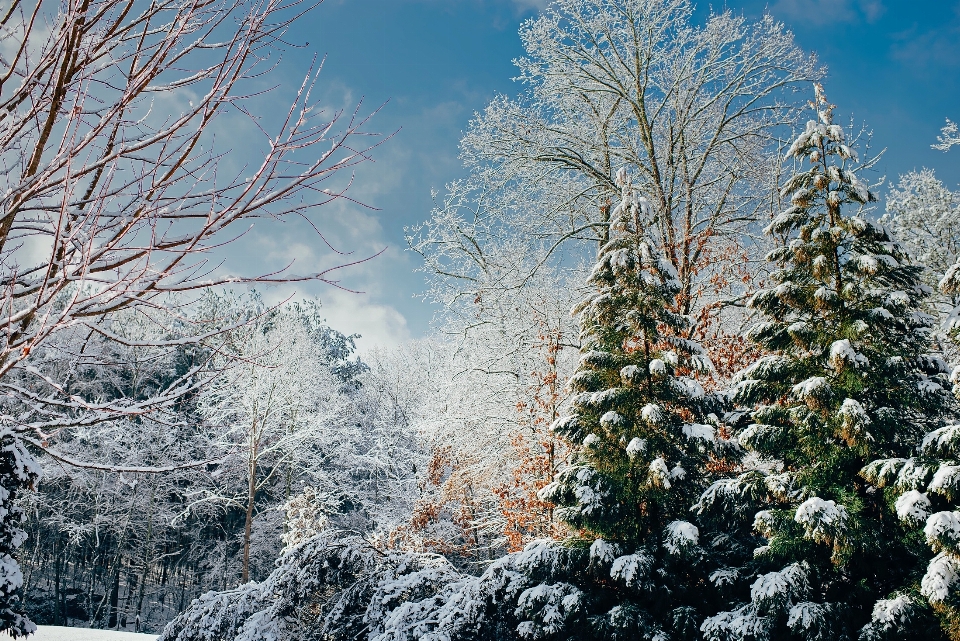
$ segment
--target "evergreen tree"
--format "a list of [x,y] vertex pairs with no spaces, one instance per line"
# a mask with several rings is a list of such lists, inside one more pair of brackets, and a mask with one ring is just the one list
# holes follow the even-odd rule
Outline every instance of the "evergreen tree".
[[610,240],[602,247],[588,283],[596,289],[572,311],[580,320],[582,358],[567,387],[574,393],[571,412],[557,421],[552,429],[574,443],[582,443],[576,463],[562,471],[544,494],[560,506],[557,515],[582,533],[631,545],[647,542],[649,536],[660,537],[668,523],[687,516],[690,505],[700,493],[699,474],[722,441],[717,441],[717,395],[706,393],[694,375],[709,372],[713,367],[701,345],[682,337],[688,318],[670,311],[680,287],[675,270],[644,233],[651,220],[647,200],[635,197],[625,170],[619,170],[618,179],[624,198],[614,213]]
[[454,639],[461,641],[604,639],[678,641],[695,638],[702,618],[719,608],[703,588],[712,570],[738,551],[729,539],[691,520],[690,505],[709,483],[710,472],[739,459],[741,451],[717,417],[724,403],[721,394],[706,392],[696,378],[713,368],[700,345],[681,336],[689,321],[670,310],[680,286],[675,272],[645,233],[651,215],[645,199],[637,197],[625,170],[616,175],[623,199],[611,215],[611,231],[588,281],[592,292],[575,310],[582,327],[582,359],[568,386],[574,393],[569,414],[559,419],[552,428],[575,446],[576,456],[539,495],[557,505],[556,514],[579,534],[569,542],[535,541],[520,551],[493,561],[479,577],[462,574],[434,555],[376,555],[348,552],[344,559],[375,559],[377,570],[363,569],[366,578],[311,567],[350,568],[350,563],[318,556],[315,566],[304,566],[303,555],[331,544],[313,538],[287,554],[269,580],[228,594],[205,596],[167,629],[165,639],[208,639],[203,630],[217,630],[218,637],[246,641],[247,620],[272,620],[273,614],[256,612],[271,603],[304,602],[298,592],[280,591],[276,586],[298,585],[301,576],[317,577],[309,605],[291,630],[309,630],[314,638],[353,638],[363,629],[375,640]]
[[[957,262],[948,269],[939,283],[939,288],[942,294],[950,298],[955,301],[960,299],[960,257]],[[948,315],[944,324],[944,328],[948,336],[953,339],[955,343],[960,344],[960,306],[956,306]],[[960,395],[960,379],[954,381],[957,385],[954,391]],[[958,366],[954,373],[954,377],[960,376],[960,366]]]
[[752,525],[765,540],[751,564],[739,570],[743,588],[749,583],[750,602],[710,618],[701,627],[707,640],[909,638],[925,631],[938,638],[937,624],[906,590],[921,550],[889,512],[888,496],[877,490],[875,475],[859,473],[872,458],[906,456],[926,430],[941,426],[950,405],[943,360],[928,354],[933,318],[920,310],[930,291],[920,280],[922,267],[914,265],[888,229],[867,220],[864,207],[876,198],[857,177],[858,159],[832,118],[832,109],[818,84],[814,104],[819,119],[810,121],[788,151],[800,167],[781,189],[793,205],[774,219],[766,231],[784,240],[767,258],[778,267],[772,274],[773,286],[755,293],[750,305],[765,316],[747,334],[769,354],[738,374],[733,400],[749,409],[750,424],[737,435],[741,444],[758,455],[754,470],[714,484],[700,500],[696,511],[724,510],[741,514],[758,507]]
[[702,585],[715,555],[722,554],[726,539],[712,536],[690,521],[690,505],[707,485],[708,468],[740,455],[736,442],[726,438],[720,418],[721,396],[706,392],[696,378],[713,370],[701,345],[682,336],[689,319],[671,311],[681,287],[675,271],[645,232],[652,221],[647,200],[637,196],[625,169],[616,174],[623,200],[612,213],[609,239],[600,250],[588,282],[594,290],[573,310],[581,325],[582,359],[568,386],[573,395],[570,412],[555,423],[553,430],[578,446],[573,460],[540,495],[558,506],[556,515],[579,533],[564,558],[574,558],[576,548],[590,546],[572,583],[533,586],[520,596],[518,614],[536,626],[553,602],[562,603],[573,582],[583,604],[582,613],[561,631],[567,635],[599,635],[603,638],[690,638],[703,618],[704,595],[692,587]]
[[[906,458],[892,457],[874,461],[863,470],[862,476],[882,490],[912,541],[925,542],[930,551],[906,588],[910,591],[910,601],[901,606],[902,618],[909,618],[918,607],[918,600],[923,599],[938,613],[943,628],[953,641],[960,639],[960,423],[939,427],[925,434],[914,455]],[[945,273],[939,287],[946,296],[960,294],[960,261]],[[953,392],[960,401],[960,365],[952,373]],[[955,337],[959,334],[955,310],[947,324],[948,331]]]

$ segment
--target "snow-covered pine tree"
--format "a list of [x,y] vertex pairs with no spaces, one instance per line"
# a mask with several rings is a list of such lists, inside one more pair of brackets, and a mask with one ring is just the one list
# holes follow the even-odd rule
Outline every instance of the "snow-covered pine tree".
[[720,505],[731,513],[743,512],[743,503],[764,504],[752,524],[767,542],[757,549],[743,588],[749,584],[749,602],[708,619],[701,628],[708,641],[740,640],[918,638],[923,630],[938,638],[936,621],[903,590],[916,566],[918,549],[890,513],[884,493],[877,491],[875,475],[859,476],[864,465],[876,457],[907,456],[926,430],[941,425],[949,405],[944,362],[928,353],[933,319],[920,309],[930,290],[920,282],[921,267],[914,265],[887,229],[867,220],[863,206],[876,199],[855,173],[859,162],[832,117],[832,109],[818,84],[814,104],[819,119],[810,121],[787,152],[801,165],[781,191],[791,196],[792,206],[775,218],[766,230],[785,241],[767,257],[779,268],[772,273],[773,287],[756,292],[750,305],[766,317],[747,332],[768,354],[737,375],[733,400],[751,411],[752,423],[738,435],[740,443],[757,454],[756,469],[712,486],[697,505],[702,512]]
[[[939,283],[939,288],[942,294],[951,298],[955,301],[960,300],[960,257],[957,262],[948,269]],[[948,315],[944,322],[944,329],[949,337],[953,339],[956,343],[960,344],[960,306],[956,306]],[[960,394],[960,380],[956,380],[956,385],[955,392]],[[955,371],[955,376],[960,376],[960,365]]]
[[[915,541],[926,543],[931,550],[924,559],[923,576],[916,574],[897,607],[906,616],[912,614],[925,599],[939,615],[944,629],[953,641],[960,639],[960,421],[955,420],[953,424],[941,426],[927,433],[914,455],[906,458],[894,457],[876,460],[864,468],[862,474],[869,482],[882,489],[904,527],[909,530]],[[949,269],[939,285],[943,295],[960,295],[960,262]],[[960,325],[956,320],[959,313],[956,309],[948,320],[947,331],[956,337],[960,334]],[[960,366],[956,366],[950,378],[955,396],[960,400]],[[953,419],[960,418],[955,410]]]
[[644,543],[650,535],[660,536],[666,524],[686,514],[701,489],[686,477],[704,467],[716,444],[716,427],[695,423],[718,408],[716,395],[705,393],[699,382],[688,374],[708,371],[713,367],[700,344],[681,337],[688,320],[670,311],[680,287],[675,270],[644,233],[651,214],[645,199],[636,197],[626,171],[621,169],[616,179],[623,192],[622,201],[613,213],[610,239],[603,247],[587,283],[595,288],[573,311],[580,320],[582,358],[567,387],[575,394],[570,413],[556,421],[552,429],[574,443],[581,443],[575,464],[565,468],[543,493],[558,505],[557,516],[587,535],[630,544]]
[[[581,325],[582,358],[567,387],[574,393],[570,412],[554,423],[553,430],[578,446],[575,457],[540,494],[558,506],[555,514],[580,534],[571,546],[590,544],[589,571],[583,573],[576,588],[583,593],[585,615],[579,619],[580,629],[617,639],[625,633],[686,639],[702,620],[703,595],[692,596],[687,587],[704,582],[710,543],[689,519],[689,506],[706,486],[708,463],[739,455],[739,448],[727,438],[717,416],[722,406],[719,395],[705,392],[695,375],[708,373],[713,367],[700,344],[682,337],[689,320],[671,311],[681,287],[673,268],[645,233],[652,220],[647,200],[637,196],[625,169],[619,170],[616,180],[623,198],[612,214],[609,240],[602,246],[588,282],[593,290],[573,311]],[[518,612],[537,621],[537,610],[555,599],[521,599]],[[540,585],[532,589],[550,592],[556,586]]]
[[694,376],[713,369],[701,346],[680,336],[687,320],[669,311],[679,287],[675,273],[644,232],[650,213],[644,199],[637,197],[625,170],[617,173],[623,199],[612,215],[610,239],[602,248],[590,279],[592,293],[575,309],[582,325],[583,355],[569,386],[576,392],[571,412],[556,422],[553,429],[578,447],[577,457],[539,495],[558,506],[556,514],[580,534],[569,542],[537,541],[492,563],[479,577],[462,574],[437,555],[373,553],[366,544],[331,530],[289,549],[267,581],[226,593],[208,593],[168,627],[163,638],[171,641],[248,640],[250,632],[268,631],[279,639],[306,638],[351,639],[363,631],[374,641],[437,639],[468,641],[595,639],[687,640],[696,637],[702,618],[720,608],[703,588],[711,571],[728,552],[728,539],[690,523],[690,505],[710,481],[708,470],[740,457],[741,452],[715,416],[723,406],[719,394],[705,392]]

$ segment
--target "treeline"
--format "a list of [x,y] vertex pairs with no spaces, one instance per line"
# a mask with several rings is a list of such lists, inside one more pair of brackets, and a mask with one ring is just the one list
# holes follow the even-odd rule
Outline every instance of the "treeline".
[[[307,303],[271,309],[254,298],[208,295],[186,304],[131,276],[94,297],[69,278],[41,311],[57,317],[56,332],[20,313],[33,343],[9,332],[0,408],[13,428],[0,428],[0,480],[12,493],[0,497],[0,555],[22,549],[24,605],[36,621],[158,631],[169,641],[528,639],[767,641],[834,639],[960,638],[960,511],[957,342],[959,198],[927,170],[908,174],[884,194],[858,134],[840,127],[819,81],[825,72],[770,15],[754,23],[728,10],[701,16],[683,0],[558,0],[521,28],[523,94],[495,99],[470,124],[461,144],[468,175],[450,186],[427,222],[409,231],[409,246],[424,259],[429,298],[441,308],[434,337],[356,358],[350,338],[323,327],[321,311]],[[21,578],[12,557],[2,557],[0,625],[17,632],[31,627],[16,611]],[[103,303],[115,288],[141,288],[151,304]],[[949,150],[957,129],[947,126],[941,146]]]
[[429,391],[419,398],[422,431],[431,454],[406,531],[429,534],[389,544],[326,527],[308,527],[284,548],[276,570],[262,582],[205,594],[164,630],[167,641],[251,641],[255,639],[488,640],[624,639],[733,641],[959,639],[960,549],[957,329],[958,199],[929,171],[908,174],[884,193],[859,133],[841,127],[820,81],[824,71],[771,16],[751,22],[727,10],[698,18],[691,3],[656,0],[557,0],[520,29],[527,56],[517,60],[525,90],[516,98],[498,97],[471,122],[461,144],[468,175],[451,185],[428,221],[410,231],[409,246],[423,257],[430,297],[441,306],[439,359],[413,361]]
[[[171,352],[132,347],[129,354],[100,354],[101,366],[86,371],[76,390],[88,398],[109,402],[112,396],[148,395],[150,388],[180,375],[201,359],[215,374],[203,390],[181,401],[161,417],[140,417],[91,432],[76,430],[60,440],[59,459],[46,459],[40,489],[25,500],[27,542],[22,557],[26,611],[35,623],[157,631],[202,592],[226,589],[249,579],[261,580],[272,570],[290,523],[284,506],[309,487],[317,515],[325,514],[331,524],[370,536],[386,536],[404,519],[416,494],[416,467],[423,455],[393,392],[382,379],[390,374],[383,363],[376,372],[354,355],[353,339],[324,326],[318,306],[308,302],[269,309],[256,296],[210,295],[193,309],[194,321],[225,327],[230,337],[219,346],[223,356],[191,353],[192,348]],[[136,334],[136,317],[117,318],[116,327],[130,337]],[[218,364],[240,358],[246,366],[217,372]],[[81,346],[67,343],[57,346],[64,359]],[[56,356],[50,355],[45,372],[56,377]]]

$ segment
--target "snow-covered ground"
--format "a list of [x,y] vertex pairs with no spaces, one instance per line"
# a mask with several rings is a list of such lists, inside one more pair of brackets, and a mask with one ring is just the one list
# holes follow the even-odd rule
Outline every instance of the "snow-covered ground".
[[154,641],[158,638],[154,635],[80,628],[72,628],[56,626],[38,626],[37,633],[28,637],[29,641]]

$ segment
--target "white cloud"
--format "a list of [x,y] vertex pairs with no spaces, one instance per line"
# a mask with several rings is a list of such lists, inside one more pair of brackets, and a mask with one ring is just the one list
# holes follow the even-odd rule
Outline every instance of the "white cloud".
[[[236,241],[209,253],[209,260],[217,275],[255,276],[274,272],[289,266],[285,276],[314,274],[338,265],[363,261],[328,274],[330,278],[351,292],[318,281],[255,287],[271,305],[293,298],[316,297],[330,326],[346,334],[361,334],[357,348],[364,353],[378,345],[393,346],[411,337],[408,320],[401,311],[413,268],[411,255],[403,253],[403,239],[397,237],[396,225],[387,218],[401,214],[391,196],[410,179],[411,152],[403,134],[373,152],[374,162],[361,163],[353,170],[338,172],[321,186],[336,194],[353,179],[346,198],[338,198],[305,213],[317,229],[295,215],[279,221],[266,217],[252,221],[254,226]],[[229,111],[212,126],[221,147],[233,150],[221,163],[223,173],[233,175],[241,172],[263,153],[263,138],[246,117]],[[350,86],[334,77],[322,74],[316,93],[327,114],[343,109],[348,116],[358,99]],[[252,112],[268,114],[261,123],[271,132],[276,129],[275,114],[267,103],[282,104],[289,86],[299,86],[299,78],[286,72],[280,77],[288,82],[269,96],[253,99]],[[458,113],[455,103],[439,105],[428,119],[433,122],[453,119]],[[241,221],[223,237],[242,232],[249,224]],[[379,123],[375,117],[368,129],[378,131]],[[360,139],[359,143],[369,143],[373,139]],[[314,202],[327,200],[320,194]]]
[[949,68],[957,67],[960,62],[960,2],[954,8],[952,17],[927,26],[927,30],[921,30],[916,23],[895,36],[895,41],[891,46],[891,52],[894,58],[901,60],[914,67],[926,67],[933,65]]
[[[378,347],[392,347],[410,339],[411,335],[405,317],[392,306],[376,302],[370,294],[350,292],[329,286],[322,289],[319,296],[322,316],[332,328],[346,335],[360,334],[360,338],[356,341],[359,353],[363,355]],[[283,286],[260,290],[266,303],[273,305],[288,301],[306,298],[294,286]]]
[[512,0],[519,10],[539,9],[544,9],[549,4],[550,0]]
[[[293,275],[305,275],[372,256],[388,246],[377,214],[343,201],[335,201],[319,209],[316,223],[326,239],[338,250],[350,250],[351,254],[343,255],[330,250],[311,227],[302,221],[294,219],[282,224],[272,223],[255,227],[248,236],[221,252],[227,260],[221,270],[225,273],[240,273],[250,276],[276,270],[293,263],[287,273]],[[362,355],[377,346],[394,346],[409,338],[411,333],[405,316],[385,300],[398,275],[410,271],[400,248],[391,246],[379,256],[333,272],[328,276],[346,289],[325,283],[305,282],[257,287],[268,303],[275,304],[291,299],[320,298],[322,314],[331,327],[347,335],[361,334],[356,346]],[[367,190],[377,190],[375,181],[360,181]]]
[[816,25],[824,25],[840,23],[857,23],[863,21],[871,23],[880,18],[885,11],[882,0],[779,0],[771,6],[771,13],[776,16],[783,17]]
[[361,337],[357,342],[360,353],[365,353],[378,346],[393,347],[410,338],[410,334],[406,319],[397,310],[390,306],[373,302],[368,294],[357,294],[329,288],[327,295],[321,295],[321,308],[326,319],[332,328],[346,334],[360,333]]

